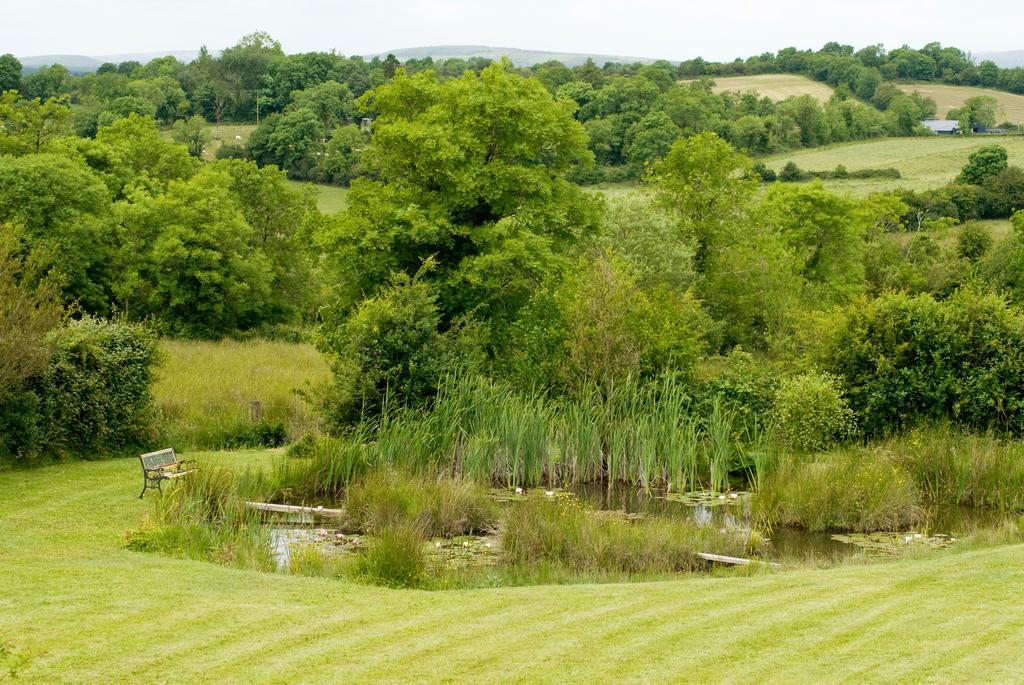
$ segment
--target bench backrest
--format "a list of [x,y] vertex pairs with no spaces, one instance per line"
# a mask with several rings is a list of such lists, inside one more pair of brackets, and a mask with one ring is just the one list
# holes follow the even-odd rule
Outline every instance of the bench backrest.
[[177,458],[173,449],[170,448],[140,455],[142,466],[145,470],[149,470],[172,465],[177,463]]

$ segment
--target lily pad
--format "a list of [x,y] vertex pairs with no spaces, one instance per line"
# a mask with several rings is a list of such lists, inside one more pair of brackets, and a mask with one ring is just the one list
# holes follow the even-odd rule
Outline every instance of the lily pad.
[[851,544],[864,549],[867,554],[873,556],[898,556],[910,549],[916,548],[943,549],[955,544],[956,538],[943,534],[927,535],[911,531],[909,532],[884,532],[835,534],[830,537],[834,540],[847,544]]
[[747,491],[740,491],[724,493],[713,491],[691,491],[689,492],[669,492],[659,496],[663,499],[694,507],[699,506],[713,507],[734,505],[745,501],[750,497],[751,493]]

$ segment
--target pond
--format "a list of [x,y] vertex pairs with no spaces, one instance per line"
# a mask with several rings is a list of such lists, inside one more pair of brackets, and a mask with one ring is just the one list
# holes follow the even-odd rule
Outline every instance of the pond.
[[[926,508],[925,523],[917,528],[900,532],[852,533],[813,532],[801,529],[782,527],[760,532],[771,541],[768,560],[784,564],[828,564],[859,555],[874,557],[896,557],[915,547],[944,548],[954,545],[959,537],[972,530],[994,527],[1004,519],[998,511],[946,506]],[[677,493],[598,483],[571,486],[563,490],[548,490],[551,496],[576,498],[595,510],[618,513],[629,518],[653,516],[689,519],[703,526],[746,529],[757,528],[752,517],[752,495],[748,492],[717,493],[708,491]],[[296,546],[313,544],[330,553],[342,554],[364,548],[367,542],[363,536],[345,533],[336,527],[301,516],[277,519],[270,529],[272,551],[280,567],[286,568]],[[500,539],[494,535],[431,540],[428,544],[428,557],[447,566],[496,564],[500,556]],[[496,489],[491,492],[498,501],[511,503],[526,493]],[[343,506],[338,503],[324,503],[328,506]]]

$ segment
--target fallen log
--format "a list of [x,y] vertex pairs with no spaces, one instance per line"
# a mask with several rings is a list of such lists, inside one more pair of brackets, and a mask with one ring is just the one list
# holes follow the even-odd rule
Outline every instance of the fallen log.
[[773,562],[762,562],[757,560],[707,553],[698,553],[697,556],[707,561],[721,563],[737,565],[748,565],[752,563],[767,563],[770,567],[777,568],[781,568],[781,564]]
[[289,505],[255,502],[247,501],[246,506],[252,509],[269,512],[280,513],[305,514],[317,516],[339,518],[344,515],[344,509],[337,509],[325,508],[321,506],[313,507]]

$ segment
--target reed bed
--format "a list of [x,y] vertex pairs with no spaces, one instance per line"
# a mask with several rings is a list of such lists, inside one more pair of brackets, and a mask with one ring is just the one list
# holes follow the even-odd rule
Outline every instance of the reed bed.
[[670,487],[678,491],[703,488],[727,491],[735,478],[746,480],[751,469],[760,470],[769,463],[762,453],[769,449],[757,430],[739,431],[727,406],[715,401],[706,416],[700,414],[685,386],[670,379],[657,384],[626,383],[601,393],[592,388],[572,398],[549,399],[540,393],[524,393],[502,383],[478,377],[453,377],[443,384],[431,408],[422,410],[386,409],[375,424],[364,423],[342,438],[326,438],[313,450],[311,459],[281,467],[281,480],[294,492],[304,496],[336,494],[356,474],[385,466],[417,474],[450,474],[508,487],[553,486],[591,482],[625,482],[645,487]]

